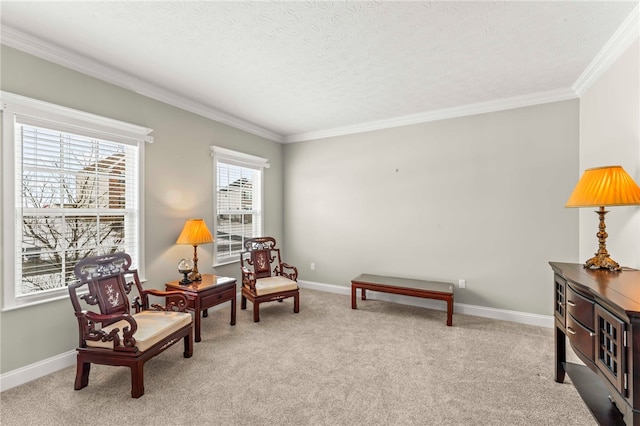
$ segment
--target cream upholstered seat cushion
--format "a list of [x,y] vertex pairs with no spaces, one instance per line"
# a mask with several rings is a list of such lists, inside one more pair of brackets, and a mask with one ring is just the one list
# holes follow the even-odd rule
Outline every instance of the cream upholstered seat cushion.
[[[144,311],[132,315],[137,324],[137,329],[133,336],[136,340],[136,346],[142,353],[161,340],[192,322],[192,318],[191,314],[186,312],[166,311]],[[115,328],[120,328],[119,334],[122,343],[123,334],[122,329],[131,325],[126,320],[122,320],[101,329],[106,333],[108,333]],[[87,340],[87,346],[94,347],[101,347],[113,349],[113,342],[92,341]]]
[[274,276],[270,277],[262,278],[256,280],[256,295],[260,296],[263,295],[291,290],[296,290],[298,287],[297,282],[285,277],[281,276]]

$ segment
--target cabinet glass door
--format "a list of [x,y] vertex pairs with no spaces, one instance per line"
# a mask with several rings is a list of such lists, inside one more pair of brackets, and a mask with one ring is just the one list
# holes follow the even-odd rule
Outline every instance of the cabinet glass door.
[[561,322],[564,327],[565,323],[566,293],[566,281],[561,277],[555,274],[554,279],[555,290],[554,293],[555,297],[554,298],[555,305],[554,312],[556,318]]
[[597,304],[595,310],[598,341],[598,345],[596,349],[596,363],[598,367],[609,380],[618,390],[621,394],[626,396],[626,385],[624,382],[624,376],[626,371],[625,360],[624,333],[625,331],[623,322],[608,311]]

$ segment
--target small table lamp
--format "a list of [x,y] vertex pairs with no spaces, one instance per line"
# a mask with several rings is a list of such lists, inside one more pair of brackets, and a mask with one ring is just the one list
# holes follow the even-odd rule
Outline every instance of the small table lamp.
[[189,276],[189,279],[193,281],[201,281],[202,277],[198,270],[197,245],[211,243],[214,241],[212,236],[203,219],[188,219],[186,222],[182,231],[176,242],[178,244],[186,244],[193,245],[194,249],[194,255],[193,260],[194,266],[193,270]]
[[595,168],[586,169],[566,204],[565,207],[599,207],[598,213],[599,217],[599,231],[596,235],[599,242],[599,249],[593,258],[587,260],[584,266],[585,268],[606,269],[617,271],[621,270],[619,264],[609,257],[606,247],[606,240],[607,236],[604,218],[606,213],[605,206],[640,205],[640,188],[621,166],[607,166]]

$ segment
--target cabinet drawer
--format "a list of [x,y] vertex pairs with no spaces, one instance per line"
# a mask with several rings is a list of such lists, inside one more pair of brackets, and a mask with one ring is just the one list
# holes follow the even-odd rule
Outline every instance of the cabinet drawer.
[[233,299],[235,292],[235,288],[231,288],[219,293],[205,296],[202,298],[201,307],[206,308],[211,307],[220,303]]
[[566,304],[567,312],[571,315],[585,327],[592,331],[594,330],[594,301],[588,299],[576,292],[571,286],[567,286],[566,291]]
[[573,347],[578,350],[592,362],[594,359],[595,337],[593,332],[582,325],[577,321],[576,321],[572,315],[568,315],[566,319],[566,329],[569,340]]

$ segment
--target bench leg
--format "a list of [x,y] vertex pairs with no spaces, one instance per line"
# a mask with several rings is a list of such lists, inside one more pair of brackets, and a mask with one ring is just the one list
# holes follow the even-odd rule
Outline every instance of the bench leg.
[[452,326],[453,303],[453,299],[452,297],[447,299],[447,326]]
[[357,299],[356,292],[357,294],[357,289],[352,283],[351,294],[351,305],[352,309],[357,309]]

